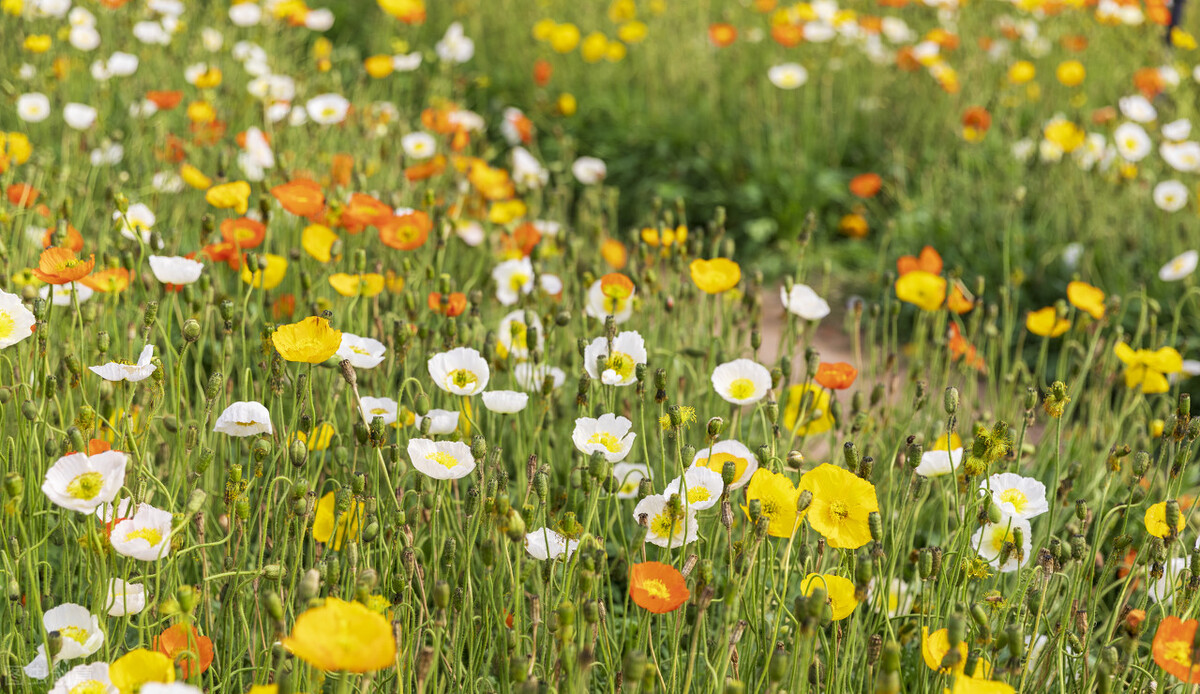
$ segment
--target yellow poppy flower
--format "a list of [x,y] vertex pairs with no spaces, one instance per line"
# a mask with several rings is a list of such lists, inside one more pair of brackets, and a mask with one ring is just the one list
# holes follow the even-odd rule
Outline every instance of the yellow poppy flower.
[[1013,84],[1023,84],[1032,80],[1036,75],[1036,68],[1031,62],[1022,60],[1015,63],[1010,67],[1007,77],[1009,82]]
[[372,297],[381,293],[384,288],[385,281],[383,275],[376,273],[367,273],[359,275],[352,275],[344,273],[336,273],[329,278],[329,283],[340,295],[348,297],[359,296]]
[[[1170,525],[1166,519],[1167,502],[1160,502],[1149,507],[1144,516],[1144,523],[1148,533],[1156,537],[1165,538],[1172,536]],[[1184,528],[1185,522],[1184,515],[1180,513],[1177,521],[1176,534]]]
[[895,281],[895,291],[897,298],[906,303],[912,304],[925,311],[937,311],[946,299],[947,281],[941,276],[922,270],[913,270],[902,275]]
[[562,54],[571,53],[579,43],[582,34],[576,25],[569,23],[555,25],[549,32],[548,40],[553,50],[558,53]]
[[284,257],[272,254],[264,254],[263,256],[266,260],[266,269],[249,270],[249,263],[242,263],[241,277],[244,282],[258,288],[270,290],[278,286],[286,274],[288,262]]
[[724,258],[716,258],[709,260],[697,258],[691,262],[689,268],[692,280],[703,292],[710,294],[718,294],[729,290],[736,286],[741,278],[740,266],[734,261]]
[[52,40],[50,36],[45,34],[39,35],[31,35],[26,37],[23,44],[25,50],[37,54],[45,53],[51,48]]
[[[797,511],[797,503],[800,492],[786,475],[759,468],[754,474],[746,488],[747,501],[758,499],[761,503],[762,515],[769,520],[768,534],[775,537],[791,537],[801,518]],[[749,506],[743,506],[744,511],[749,514]]]
[[282,358],[287,361],[314,364],[323,362],[335,354],[340,346],[342,337],[341,331],[332,328],[327,319],[317,316],[311,316],[295,324],[280,325],[272,334],[272,342]]
[[489,210],[489,221],[495,224],[503,225],[514,221],[524,216],[527,212],[527,208],[524,202],[518,199],[513,199],[494,203]]
[[138,648],[125,654],[112,663],[109,670],[110,681],[119,690],[120,694],[136,694],[144,684],[153,682],[158,683],[170,683],[175,681],[175,670],[173,660],[163,653],[142,648]]
[[289,443],[293,438],[299,440],[304,443],[309,451],[322,451],[328,449],[335,431],[333,427],[327,422],[322,422],[314,427],[312,431],[307,433],[303,431],[295,432],[294,436],[289,438]]
[[301,246],[310,256],[322,263],[329,263],[332,259],[332,249],[339,236],[326,226],[319,224],[313,224],[306,227],[301,234]]
[[205,198],[210,205],[220,209],[233,209],[239,214],[245,214],[248,208],[248,203],[251,192],[250,184],[245,181],[235,181],[218,185],[208,189]]
[[[930,633],[928,627],[922,627],[921,653],[925,663],[932,670],[941,671],[943,662],[950,649],[948,630],[944,628]],[[957,662],[949,668],[948,672],[956,674],[960,673],[964,670],[968,653],[968,645],[964,642],[960,642],[956,649],[960,656]]]
[[1134,350],[1127,344],[1123,342],[1117,344],[1114,349],[1115,354],[1126,366],[1124,376],[1127,389],[1139,389],[1146,394],[1166,393],[1171,388],[1167,375],[1181,372],[1183,365],[1182,355],[1172,347],[1164,347],[1154,351],[1144,349]]
[[364,62],[364,68],[369,76],[376,79],[380,79],[389,76],[394,71],[394,64],[392,56],[388,55],[375,55],[367,58]]
[[826,539],[830,547],[854,549],[870,542],[869,514],[879,510],[875,489],[871,483],[840,467],[826,463],[804,474],[800,480],[799,487],[800,491],[809,490],[812,494],[812,500],[806,515],[809,524]]
[[591,32],[583,41],[580,49],[583,60],[588,63],[594,63],[598,62],[604,58],[608,48],[608,39],[602,32]]
[[[795,385],[788,388],[784,416],[784,426],[799,436],[816,435],[832,429],[834,422],[830,406],[830,396],[828,391],[815,384]],[[801,416],[801,408],[806,393],[811,394],[811,400]]]
[[832,609],[832,621],[838,621],[844,619],[853,613],[859,602],[855,595],[855,587],[852,581],[838,575],[809,573],[801,585],[801,591],[806,595],[810,595],[818,588],[824,589]]
[[193,165],[185,163],[181,166],[180,175],[184,182],[193,188],[199,190],[206,190],[212,186],[212,179],[206,175]]
[[18,164],[23,164],[28,160],[32,153],[32,147],[27,136],[21,133],[13,132],[7,133],[7,141],[6,143],[4,133],[0,133],[0,154],[6,154],[12,162]]
[[389,667],[395,663],[396,647],[391,625],[385,618],[361,604],[330,597],[326,599],[324,605],[307,610],[296,619],[291,635],[282,639],[283,646],[296,656],[321,670],[330,671],[367,672]]
[[1059,82],[1065,86],[1072,87],[1077,86],[1083,82],[1086,75],[1086,71],[1082,63],[1076,60],[1068,60],[1059,64],[1056,70],[1056,76]]
[[209,103],[205,101],[197,101],[189,104],[186,110],[187,116],[191,122],[200,125],[210,123],[216,119],[216,112],[213,106]]
[[1052,306],[1030,312],[1027,316],[1026,323],[1026,328],[1029,332],[1042,337],[1053,338],[1058,337],[1065,333],[1070,327],[1070,321],[1058,317],[1057,310]]
[[1069,302],[1078,309],[1087,313],[1097,320],[1102,319],[1105,314],[1105,293],[1096,287],[1080,281],[1073,281],[1068,284],[1067,295]]
[[[1016,691],[1012,686],[1005,683],[989,679],[985,676],[981,677],[972,677],[962,674],[955,678],[952,689],[943,689],[944,694],[1011,694]],[[978,671],[983,665],[982,659],[977,666]]]
[[315,515],[313,529],[313,536],[316,541],[322,543],[329,543],[333,539],[333,546],[334,550],[340,550],[348,533],[351,541],[357,541],[361,533],[361,522],[365,510],[363,502],[355,500],[351,504],[351,508],[338,516],[336,509],[335,492],[328,492],[318,502]]

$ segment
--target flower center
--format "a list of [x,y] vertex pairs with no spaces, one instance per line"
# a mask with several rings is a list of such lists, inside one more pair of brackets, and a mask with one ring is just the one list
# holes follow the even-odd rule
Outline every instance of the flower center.
[[635,361],[630,355],[620,352],[614,352],[608,356],[606,363],[606,367],[615,372],[624,380],[630,377],[635,367]]
[[649,579],[641,582],[641,588],[652,597],[659,599],[668,599],[670,596],[670,592],[664,582],[659,579]]
[[15,322],[10,313],[6,311],[0,311],[0,338],[7,338],[15,331]]
[[106,694],[108,690],[108,686],[101,682],[93,679],[74,685],[68,692],[68,694]]
[[1005,544],[1010,538],[1010,534],[1007,529],[996,526],[996,527],[992,534],[991,543],[993,550],[997,553],[1001,552]]
[[58,629],[59,633],[65,638],[70,638],[81,645],[85,644],[89,637],[89,633],[86,629],[76,626],[68,626]]
[[371,354],[367,350],[361,347],[355,346],[350,349],[356,354],[369,356]]
[[451,384],[459,388],[465,388],[477,382],[477,378],[474,373],[465,369],[456,369],[451,371],[448,377]]
[[739,378],[732,381],[729,386],[729,394],[732,398],[740,400],[749,398],[755,394],[755,388],[754,384],[750,379],[744,378]]
[[242,422],[244,421],[236,421],[235,424],[242,427],[250,427],[258,425],[256,422],[250,421]]
[[143,539],[152,547],[158,545],[163,539],[161,531],[151,528],[141,528],[129,532],[126,536],[126,541],[130,541],[134,539]]
[[1162,655],[1166,658],[1172,661],[1189,668],[1192,666],[1190,652],[1190,645],[1181,641],[1169,641],[1162,650]]
[[1000,502],[1007,503],[1012,505],[1016,513],[1021,513],[1024,509],[1028,502],[1026,495],[1016,488],[1011,488],[1003,491],[1000,495]]
[[371,414],[376,415],[386,415],[388,412],[387,408],[377,407],[370,410]]
[[521,273],[514,273],[510,278],[510,288],[514,291],[521,290],[523,286],[527,283],[529,279],[528,275]]
[[845,502],[839,500],[830,504],[830,515],[836,520],[843,520],[849,516],[849,508]]
[[603,446],[610,452],[614,453],[620,451],[622,447],[619,439],[614,434],[607,432],[597,432],[588,439],[588,444],[599,444]]
[[650,524],[650,531],[656,535],[661,537],[680,538],[684,537],[682,520],[673,519],[669,510],[665,510],[654,517]]
[[451,454],[443,451],[439,451],[427,455],[426,459],[437,463],[448,469],[454,469],[458,464],[458,460]]
[[688,488],[687,495],[687,499],[689,504],[706,501],[712,497],[709,489],[701,485],[697,485]]
[[99,472],[92,471],[77,475],[67,486],[67,491],[72,497],[83,500],[89,500],[95,498],[101,490],[103,483],[103,475]]

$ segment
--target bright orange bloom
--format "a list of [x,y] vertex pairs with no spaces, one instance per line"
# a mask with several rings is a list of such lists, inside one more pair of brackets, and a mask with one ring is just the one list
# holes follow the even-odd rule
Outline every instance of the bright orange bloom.
[[67,248],[57,247],[51,247],[41,253],[38,267],[33,269],[34,275],[43,282],[56,285],[69,283],[81,279],[90,273],[94,266],[95,260],[93,255],[86,261],[76,257],[75,252]]
[[92,274],[79,280],[83,284],[96,291],[108,293],[119,293],[128,287],[130,283],[130,272],[124,268],[110,268]]
[[444,103],[438,108],[428,108],[422,111],[421,118],[422,125],[427,129],[439,134],[449,134],[454,132],[457,128],[456,124],[450,119],[451,114],[458,110],[457,104],[449,103]]
[[257,247],[264,241],[266,229],[265,224],[247,217],[240,218],[223,220],[220,226],[222,238],[227,242],[241,249],[251,249]]
[[630,586],[630,595],[634,602],[648,611],[659,614],[672,612],[680,607],[690,596],[684,577],[678,570],[669,565],[654,561],[635,564],[631,567]]
[[186,155],[185,148],[185,142],[181,139],[173,134],[167,134],[161,146],[155,148],[155,155],[159,160],[171,163],[178,163],[183,161]]
[[1152,100],[1165,89],[1165,82],[1159,69],[1151,67],[1149,68],[1142,68],[1136,71],[1133,78],[1135,87],[1148,99]]
[[917,59],[913,50],[911,47],[906,46],[897,51],[896,58],[897,66],[902,70],[909,72],[914,72],[921,69],[921,64]]
[[432,292],[428,295],[427,302],[428,307],[435,312],[440,313],[448,317],[456,317],[462,314],[466,307],[467,303],[466,295],[460,292],[453,292],[446,297],[445,303],[443,303],[442,294],[437,292]]
[[146,93],[146,99],[154,103],[157,108],[164,111],[174,109],[181,103],[184,93],[179,90],[163,91],[151,90]]
[[7,199],[12,205],[25,208],[29,208],[33,207],[40,193],[36,188],[24,183],[16,183],[9,186],[6,190]]
[[882,184],[882,179],[878,174],[872,173],[865,173],[854,177],[849,184],[849,190],[858,197],[866,199],[872,198],[880,191]]
[[432,222],[428,214],[423,211],[418,210],[402,215],[394,215],[379,225],[380,239],[384,245],[400,250],[413,250],[420,247],[425,243],[432,228]]
[[[84,241],[79,231],[72,225],[68,224],[66,232],[65,247],[77,253],[83,250],[84,245]],[[51,227],[46,230],[42,238],[42,242],[43,248],[50,248],[53,244],[53,235],[57,229]]]
[[966,294],[960,282],[954,281],[951,286],[951,290],[946,301],[946,306],[953,312],[961,315],[973,310],[975,304]]
[[512,234],[504,236],[504,245],[512,250],[518,251],[524,256],[529,256],[540,241],[542,237],[541,233],[533,223],[526,222],[519,225],[513,230]]
[[729,23],[714,23],[709,26],[708,32],[711,43],[718,48],[723,48],[732,44],[737,39],[737,29]]
[[1077,52],[1081,52],[1087,48],[1088,44],[1088,40],[1086,35],[1078,34],[1080,35],[1070,35],[1062,37],[1061,42],[1063,47],[1070,51]]
[[283,208],[292,214],[303,217],[310,217],[319,213],[325,207],[325,197],[319,185],[310,179],[297,178],[287,183],[275,186],[271,189],[271,193],[280,203]]
[[976,347],[972,345],[962,336],[957,324],[952,322],[949,329],[949,339],[947,345],[954,360],[963,359],[967,365],[980,371],[986,371],[986,363],[982,356],[978,354]]
[[903,275],[909,272],[920,270],[936,275],[941,273],[943,266],[943,262],[939,253],[932,246],[925,246],[917,257],[905,255],[898,259],[897,266],[899,274]]
[[799,44],[803,41],[803,29],[802,25],[790,23],[783,23],[771,27],[771,38],[783,47],[793,47]]
[[354,157],[348,154],[340,153],[333,156],[331,166],[331,179],[334,185],[343,186],[349,186],[354,166]]
[[202,673],[208,669],[213,659],[213,642],[207,637],[200,635],[194,627],[177,624],[166,629],[155,639],[154,650],[164,654],[178,664],[185,679],[191,676],[193,667],[197,667],[196,673]]
[[826,362],[820,362],[814,379],[822,386],[832,390],[842,390],[850,387],[854,382],[857,376],[857,369],[850,364],[843,362],[830,363]]
[[601,291],[606,297],[619,300],[628,298],[634,292],[634,284],[630,278],[621,273],[614,272],[604,275],[601,279]]
[[407,167],[404,173],[406,179],[410,182],[414,182],[427,179],[442,173],[446,169],[447,160],[444,155],[438,154],[427,161]]
[[1193,643],[1199,622],[1194,619],[1184,621],[1174,616],[1168,616],[1159,625],[1154,637],[1152,647],[1154,660],[1162,668],[1183,682],[1192,684],[1200,683],[1200,670],[1192,657]]
[[241,254],[238,249],[233,243],[227,242],[220,242],[218,243],[210,244],[202,248],[200,253],[215,262],[226,262],[231,269],[238,270],[241,266]]
[[962,121],[964,139],[970,142],[978,142],[982,140],[990,128],[991,124],[991,115],[986,109],[980,106],[971,106],[964,113]]
[[553,65],[548,61],[544,59],[540,59],[534,62],[533,72],[533,76],[535,84],[540,87],[546,86],[549,82],[553,74]]
[[340,224],[350,235],[359,233],[369,226],[374,226],[378,227],[388,221],[393,215],[392,208],[373,197],[360,193],[354,193],[343,210],[340,219]]
[[625,246],[619,241],[610,238],[605,240],[601,246],[601,255],[608,265],[614,269],[619,270],[626,266],[628,258],[628,252]]

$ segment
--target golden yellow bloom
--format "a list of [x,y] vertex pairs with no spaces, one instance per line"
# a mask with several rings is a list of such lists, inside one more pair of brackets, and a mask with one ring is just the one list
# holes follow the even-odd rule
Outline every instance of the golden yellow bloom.
[[395,663],[396,647],[391,626],[385,618],[361,604],[329,597],[322,606],[309,609],[297,618],[291,634],[283,639],[283,646],[298,657],[321,670],[330,671],[367,672],[389,667]]
[[212,186],[212,179],[206,175],[196,167],[190,164],[184,163],[180,169],[180,175],[183,181],[192,188],[199,190],[206,190]]
[[604,58],[608,45],[608,39],[603,33],[597,32],[591,32],[583,41],[580,49],[583,60],[588,63],[593,63],[598,62]]
[[532,30],[532,34],[535,40],[540,41],[548,41],[558,24],[553,19],[547,18],[543,18],[534,24]]
[[941,276],[922,270],[914,270],[903,274],[895,281],[895,291],[897,298],[906,303],[912,304],[925,311],[937,311],[945,301],[947,289],[947,281]]
[[550,31],[548,39],[553,50],[558,53],[562,54],[571,53],[579,43],[581,36],[580,30],[574,24],[568,23],[555,25]]
[[359,275],[352,275],[344,273],[336,273],[329,278],[329,283],[340,295],[348,297],[359,296],[372,297],[381,293],[384,288],[384,277],[377,273],[367,273]]
[[311,432],[297,431],[293,437],[289,437],[289,445],[293,438],[299,440],[304,443],[309,451],[322,451],[328,449],[335,432],[334,427],[325,421],[316,425]]
[[364,62],[365,69],[369,76],[376,79],[380,79],[389,76],[394,71],[394,65],[392,57],[388,55],[376,55],[367,58]]
[[304,229],[301,236],[301,246],[310,256],[322,263],[327,263],[331,261],[333,244],[339,239],[338,235],[326,226],[319,224],[311,224]]
[[[784,416],[784,426],[799,436],[816,435],[831,429],[834,423],[830,405],[830,396],[828,391],[817,385],[811,383],[807,385],[795,385],[788,388]],[[810,397],[809,402],[801,414],[806,394]]]
[[220,209],[233,209],[240,215],[245,214],[248,208],[248,203],[251,192],[250,184],[245,181],[235,181],[214,186],[207,191],[205,198],[210,205]]
[[23,46],[26,51],[37,54],[45,53],[51,48],[52,40],[50,36],[45,34],[39,35],[30,35],[24,39]]
[[1170,385],[1166,376],[1181,371],[1183,366],[1182,355],[1172,347],[1163,347],[1155,351],[1145,349],[1133,350],[1128,344],[1121,342],[1115,346],[1114,351],[1117,356],[1126,366],[1124,376],[1127,389],[1139,389],[1146,394],[1164,393],[1169,391]]
[[1193,50],[1197,48],[1197,40],[1192,34],[1179,27],[1172,28],[1170,36],[1172,44],[1176,47],[1185,50]]
[[[800,492],[786,475],[759,468],[754,474],[746,488],[747,501],[751,501],[756,499],[760,501],[762,515],[768,519],[768,534],[775,537],[790,537],[799,523],[801,516],[797,510],[797,503]],[[749,515],[749,506],[743,506],[743,510]]]
[[[28,138],[24,133],[10,132],[6,134],[0,132],[0,160],[7,156],[10,163],[23,164],[28,160],[32,153],[32,147]],[[0,163],[0,171],[4,168]]]
[[[1172,536],[1172,530],[1166,519],[1166,512],[1167,502],[1160,502],[1149,507],[1144,516],[1144,522],[1147,532],[1153,536],[1165,539]],[[1185,517],[1179,512],[1174,535],[1185,527]]]
[[214,107],[206,101],[197,101],[189,104],[186,112],[189,119],[193,123],[202,125],[210,123],[216,119],[216,113]]
[[249,263],[242,263],[241,277],[244,282],[258,288],[269,290],[279,286],[286,274],[288,262],[284,257],[272,254],[265,254],[261,257],[266,259],[266,268],[250,270]]
[[1070,321],[1058,317],[1057,310],[1052,306],[1030,312],[1027,316],[1026,323],[1026,328],[1029,332],[1042,337],[1052,338],[1062,336],[1070,327]]
[[207,88],[215,88],[221,84],[223,77],[222,71],[219,68],[210,66],[207,70],[196,78],[195,86],[202,89]]
[[613,63],[620,62],[627,54],[627,49],[625,45],[618,41],[610,41],[607,45],[604,57],[608,62]]
[[[948,630],[944,628],[930,633],[928,627],[922,627],[922,633],[921,650],[924,661],[929,668],[936,671],[943,671],[942,664],[950,650]],[[960,642],[956,648],[960,657],[945,671],[957,674],[964,671],[969,648],[965,642]]]
[[1069,302],[1078,309],[1087,313],[1097,320],[1102,319],[1105,314],[1105,293],[1096,287],[1080,281],[1073,281],[1068,284],[1067,295]]
[[648,32],[647,26],[642,22],[634,20],[627,23],[620,27],[618,31],[618,38],[622,41],[630,44],[642,42],[646,37]]
[[342,337],[341,331],[332,328],[327,319],[317,316],[311,316],[298,323],[281,325],[272,334],[272,342],[282,358],[288,361],[314,364],[323,362],[335,354],[340,346]]
[[636,16],[636,5],[634,0],[614,0],[610,5],[607,12],[608,17],[611,22],[618,24],[633,20]]
[[109,677],[112,683],[119,690],[120,694],[136,694],[144,684],[153,682],[170,683],[175,681],[175,670],[173,660],[163,653],[142,648],[138,648],[125,654],[112,663],[109,670]]
[[869,514],[879,510],[875,489],[871,483],[840,467],[826,463],[804,474],[800,480],[799,487],[800,491],[809,490],[812,494],[812,500],[806,516],[810,525],[825,538],[831,547],[838,548],[855,549],[871,541]]
[[1059,147],[1065,152],[1070,153],[1082,146],[1086,139],[1086,134],[1081,128],[1071,121],[1060,119],[1056,119],[1044,127],[1043,135],[1046,139]]
[[332,537],[334,550],[340,550],[347,535],[351,541],[358,541],[361,534],[361,521],[365,512],[364,502],[353,500],[349,509],[339,515],[336,509],[336,503],[335,492],[331,492],[325,494],[317,504],[313,528],[313,538],[319,543],[329,543]]
[[1015,63],[1011,66],[1008,72],[1008,81],[1013,84],[1023,84],[1032,80],[1036,75],[1036,69],[1031,62],[1022,60]]
[[838,621],[844,619],[853,613],[859,602],[855,595],[855,587],[853,582],[843,577],[831,574],[825,574],[809,573],[801,585],[802,593],[809,596],[817,589],[824,589],[832,610],[832,621]]
[[1077,86],[1083,82],[1086,75],[1086,71],[1082,63],[1077,60],[1069,60],[1061,63],[1057,66],[1056,72],[1056,76],[1059,82],[1066,86],[1071,87]]
[[503,225],[514,221],[524,216],[527,212],[527,208],[524,202],[518,199],[513,199],[494,203],[489,210],[489,221],[495,224]]
[[706,260],[698,258],[692,261],[689,267],[691,277],[696,286],[706,293],[711,294],[718,294],[729,290],[736,286],[740,280],[741,274],[740,266],[735,262],[726,258],[717,258]]

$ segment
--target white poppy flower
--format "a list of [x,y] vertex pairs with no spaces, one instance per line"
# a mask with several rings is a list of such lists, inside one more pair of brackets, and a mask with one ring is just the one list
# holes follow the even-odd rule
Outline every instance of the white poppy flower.
[[392,425],[398,420],[399,404],[392,398],[363,396],[360,400],[360,408],[365,423],[370,424],[375,417],[380,417],[385,425]]
[[484,228],[478,221],[467,219],[460,219],[454,221],[454,231],[458,238],[471,247],[476,247],[482,244],[485,239],[486,235]]
[[322,125],[331,125],[339,123],[344,120],[349,109],[350,103],[345,97],[334,93],[326,93],[312,98],[306,102],[305,107],[308,116],[312,121]]
[[626,296],[609,296],[605,294],[602,280],[598,279],[594,281],[589,288],[586,296],[585,311],[586,315],[601,321],[607,320],[607,316],[612,315],[615,323],[619,325],[626,322],[633,316],[633,298],[636,293],[636,287]]
[[496,284],[496,296],[502,305],[509,306],[517,302],[522,294],[527,295],[531,293],[534,287],[534,273],[532,264],[528,256],[517,259],[512,259],[501,262],[493,268],[491,275]]
[[961,463],[963,452],[962,447],[947,451],[946,449],[923,451],[919,465],[915,470],[916,474],[929,478],[952,474]]
[[651,471],[648,466],[642,463],[628,463],[622,462],[614,465],[611,473],[618,483],[618,488],[615,496],[619,499],[636,499],[641,479],[653,479]]
[[154,344],[146,344],[140,354],[136,364],[132,364],[117,362],[109,362],[103,365],[88,367],[92,372],[108,381],[115,382],[120,381],[139,382],[149,377],[157,368],[152,362],[154,351]]
[[570,540],[561,534],[545,527],[527,533],[525,540],[525,547],[529,555],[533,558],[540,561],[553,560],[565,554],[568,560],[580,543],[576,540]]
[[1118,153],[1125,160],[1131,162],[1137,162],[1144,158],[1150,151],[1152,147],[1151,139],[1142,127],[1136,123],[1126,122],[1116,128],[1114,138]]
[[141,502],[131,518],[117,522],[111,532],[111,543],[115,551],[121,555],[144,561],[155,561],[166,556],[170,549],[170,536],[172,524],[172,513]]
[[495,391],[486,391],[481,394],[484,405],[490,412],[501,414],[512,414],[520,412],[527,406],[529,398],[528,394],[516,391],[506,390],[497,390]]
[[435,51],[441,61],[445,62],[459,64],[467,62],[473,57],[475,48],[472,40],[464,35],[463,28],[459,22],[454,22],[448,28],[442,39],[435,44]]
[[169,45],[171,38],[170,34],[167,30],[160,22],[152,21],[142,21],[135,24],[132,29],[132,33],[141,43],[152,45]]
[[1160,269],[1158,275],[1162,281],[1179,281],[1189,276],[1195,271],[1200,260],[1200,253],[1195,250],[1189,250],[1182,253],[1171,260]]
[[1183,589],[1185,582],[1184,577],[1188,574],[1184,571],[1188,568],[1188,559],[1184,557],[1172,557],[1163,567],[1162,576],[1151,585],[1147,591],[1150,599],[1165,606],[1169,606],[1173,601],[1176,591]]
[[132,583],[116,578],[110,578],[104,607],[108,615],[116,617],[139,614],[145,609],[147,602],[145,586],[140,583]]
[[646,536],[645,541],[664,548],[675,548],[684,546],[698,539],[698,523],[694,510],[684,507],[678,516],[673,516],[669,508],[667,497],[655,494],[647,497],[638,502],[633,511],[633,518],[640,524],[645,517]]
[[95,167],[106,166],[114,166],[118,164],[123,160],[124,150],[123,146],[118,143],[114,143],[106,140],[98,147],[92,150],[89,154],[89,158],[91,165]]
[[417,470],[434,479],[459,479],[471,473],[476,468],[476,463],[467,444],[455,441],[434,441],[422,438],[413,438],[408,442],[408,454],[413,465]]
[[584,185],[594,185],[600,183],[605,179],[607,172],[605,161],[595,157],[585,156],[576,159],[572,165],[572,172],[577,181]]
[[1188,189],[1183,183],[1177,180],[1167,180],[1158,183],[1153,190],[1152,197],[1155,205],[1165,212],[1175,212],[1184,208],[1188,201]]
[[250,27],[259,24],[262,18],[262,9],[257,3],[251,2],[233,4],[228,11],[229,20],[236,26],[243,27]]
[[110,55],[106,65],[107,71],[111,76],[118,77],[129,76],[133,74],[137,71],[139,64],[139,58],[135,55],[128,53],[118,51]]
[[606,337],[598,337],[584,349],[584,368],[590,377],[600,381],[606,385],[627,386],[637,382],[636,366],[647,362],[648,357],[644,340],[637,331],[625,331],[618,334],[612,341],[611,351]]
[[423,57],[419,51],[408,54],[392,56],[393,68],[396,72],[409,72],[414,71],[419,68],[422,63]]
[[77,301],[80,305],[89,300],[95,294],[93,289],[77,282],[71,282],[66,284],[56,285],[46,285],[38,289],[39,297],[50,300],[54,306],[71,306]]
[[514,183],[523,188],[531,190],[541,189],[549,180],[549,173],[535,157],[523,147],[516,147],[513,151],[513,162],[511,176]]
[[88,52],[92,51],[99,47],[101,40],[101,36],[94,26],[90,25],[81,25],[70,28],[68,35],[68,42],[75,48],[81,51]]
[[785,287],[781,287],[780,291],[781,301],[785,309],[805,320],[820,320],[829,315],[830,311],[830,305],[806,284],[795,284],[789,293]]
[[[450,411],[442,409],[431,409],[424,415],[415,415],[414,422],[415,428],[424,435],[444,435],[452,433],[458,428],[460,413],[456,411]],[[423,423],[427,418],[430,422],[428,430],[424,430]]]
[[721,474],[703,466],[693,466],[688,469],[683,476],[677,477],[665,486],[663,495],[669,498],[672,494],[678,494],[681,500],[688,508],[698,511],[713,507],[720,499],[724,486]]
[[[75,603],[64,603],[48,610],[43,615],[43,624],[46,632],[58,632],[61,637],[61,648],[53,658],[54,663],[88,657],[98,651],[104,643],[104,633],[100,630],[99,619],[86,608]],[[49,676],[51,663],[46,659],[45,645],[38,645],[36,658],[23,669],[30,678],[41,680]]]
[[61,677],[57,679],[53,687],[49,690],[49,694],[118,694],[118,689],[113,685],[109,676],[109,667],[108,663],[101,661],[78,665],[70,669]]
[[66,124],[73,129],[82,131],[88,129],[95,123],[97,116],[97,110],[89,105],[78,103],[68,103],[63,110],[63,117]]
[[321,8],[319,9],[310,9],[304,17],[305,27],[311,31],[322,32],[329,30],[333,25],[335,21],[335,16],[328,8]]
[[407,157],[414,160],[424,160],[430,158],[436,153],[437,147],[436,139],[428,133],[420,131],[416,131],[402,136],[401,141],[401,145]]
[[758,460],[755,454],[746,446],[738,441],[730,439],[718,442],[709,448],[702,449],[696,452],[689,467],[703,467],[722,475],[726,463],[731,462],[734,466],[734,480],[729,486],[729,490],[736,490],[746,485],[758,468]]
[[29,337],[36,322],[34,315],[23,303],[20,297],[8,292],[0,291],[0,349],[8,347]]
[[711,382],[714,389],[721,398],[732,404],[745,405],[757,403],[770,392],[772,381],[770,371],[764,366],[750,359],[739,359],[716,366],[711,375]]
[[536,332],[537,342],[533,347],[539,351],[544,348],[544,330],[541,322],[536,314],[531,313],[532,322],[527,326],[525,319],[525,310],[516,310],[503,317],[499,325],[497,333],[498,346],[503,348],[501,358],[506,356],[518,361],[527,359],[530,354],[530,346],[527,342],[529,330],[532,329]]
[[386,352],[386,346],[381,342],[372,338],[358,336],[343,331],[340,345],[336,353],[339,358],[349,361],[354,368],[373,369],[383,362]]
[[1165,162],[1174,169],[1181,172],[1194,172],[1200,169],[1200,143],[1192,141],[1184,141],[1182,142],[1165,142],[1160,145],[1159,153]]
[[1049,507],[1046,497],[1046,488],[1039,480],[1011,473],[998,473],[990,476],[986,482],[980,485],[980,490],[990,490],[992,501],[1009,515],[1028,520],[1048,511]]
[[17,115],[23,122],[34,123],[44,121],[50,114],[50,103],[48,97],[44,94],[35,92],[23,94],[18,97],[16,104]]
[[[988,524],[976,531],[971,538],[971,547],[975,549],[981,558],[987,561],[1000,572],[1005,573],[1020,570],[1032,557],[1032,531],[1029,522],[1021,517],[1007,516],[1001,519],[999,523]],[[1015,543],[1018,529],[1023,537],[1022,545],[1010,553],[1005,563],[1000,563],[1001,555],[1005,544],[1010,542]]]
[[490,369],[486,361],[476,349],[465,347],[459,347],[446,352],[436,354],[428,360],[427,369],[436,386],[446,392],[456,395],[476,395],[486,388],[490,375]]
[[768,71],[768,80],[775,86],[781,89],[792,90],[804,85],[808,80],[808,72],[802,65],[792,62],[772,66]]
[[143,243],[149,243],[151,239],[151,231],[156,221],[156,215],[144,204],[139,202],[129,205],[123,215],[119,210],[113,212],[112,216],[113,220],[119,222],[119,226],[122,236],[131,240],[136,240],[140,237]]
[[1139,94],[1120,98],[1118,104],[1121,112],[1126,118],[1139,123],[1148,123],[1154,121],[1157,117],[1157,111],[1147,98]]
[[631,431],[632,423],[629,419],[607,412],[598,418],[582,417],[576,419],[572,437],[575,447],[586,456],[599,451],[609,463],[621,462],[630,452],[637,435]]
[[1189,119],[1183,118],[1165,124],[1161,126],[1161,131],[1164,137],[1173,141],[1181,141],[1185,140],[1189,137],[1192,126]]
[[551,380],[551,389],[557,389],[565,383],[566,375],[562,369],[544,364],[532,364],[528,362],[521,362],[514,367],[513,372],[514,376],[521,388],[529,392],[541,392],[547,379]]
[[540,290],[544,293],[551,296],[556,297],[562,293],[564,286],[562,279],[556,275],[550,274],[543,274],[538,277],[538,285]]
[[213,432],[228,434],[232,436],[245,437],[261,434],[273,434],[273,428],[268,409],[262,404],[256,401],[239,401],[233,403],[226,408],[218,418]]
[[885,596],[880,600],[875,599],[878,588],[877,581],[873,579],[868,586],[868,598],[877,609],[881,609],[889,618],[894,619],[908,614],[914,602],[915,594],[914,589],[902,580],[897,578],[891,578],[888,583]]
[[124,482],[128,457],[122,452],[109,450],[93,456],[78,452],[61,457],[47,470],[41,489],[52,503],[62,508],[83,513],[92,513],[100,504],[113,502]]
[[201,44],[207,51],[215,53],[222,48],[224,41],[223,34],[217,29],[210,27],[206,27],[201,30]]
[[148,261],[152,272],[157,280],[163,284],[182,285],[191,284],[199,279],[203,271],[204,266],[201,262],[183,257],[175,256],[162,256],[150,255]]

